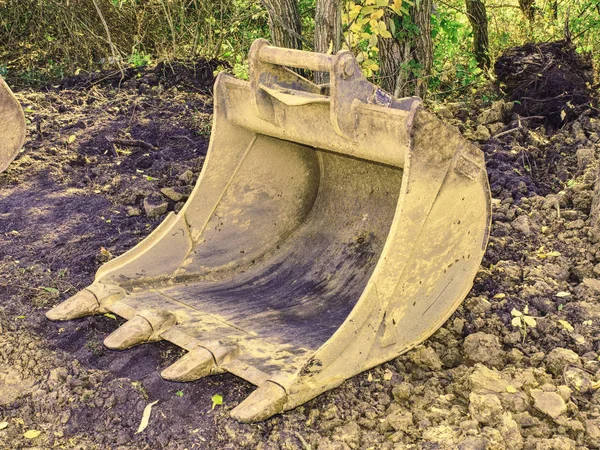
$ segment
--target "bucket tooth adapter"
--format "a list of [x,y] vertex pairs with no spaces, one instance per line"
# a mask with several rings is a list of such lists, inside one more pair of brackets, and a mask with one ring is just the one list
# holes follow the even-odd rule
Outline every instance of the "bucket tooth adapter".
[[[471,288],[486,247],[490,224],[490,194],[482,152],[422,107],[419,98],[396,99],[365,80],[351,52],[326,55],[272,47],[266,40],[257,40],[250,49],[250,82],[242,81],[221,72],[214,88],[214,119],[209,150],[201,175],[188,202],[177,215],[170,214],[153,233],[129,252],[103,265],[90,286],[46,313],[50,320],[67,320],[110,311],[129,320],[105,340],[107,347],[119,349],[163,339],[182,347],[189,352],[161,373],[165,380],[192,381],[214,373],[231,372],[259,387],[231,412],[239,421],[254,422],[293,408],[338,385],[350,377],[392,359],[421,343],[448,319]],[[301,68],[330,73],[330,85],[315,85],[288,68]]]
[[23,145],[25,140],[26,124],[22,108],[10,89],[0,76],[0,169],[0,173],[4,171],[16,156]]

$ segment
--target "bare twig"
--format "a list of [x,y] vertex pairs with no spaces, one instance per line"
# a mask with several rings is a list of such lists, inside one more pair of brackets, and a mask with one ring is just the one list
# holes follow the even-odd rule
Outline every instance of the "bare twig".
[[491,137],[496,139],[498,138],[511,133],[515,131],[520,130],[523,128],[520,125],[516,127],[499,133]]
[[104,27],[107,37],[108,42],[114,59],[121,73],[121,80],[125,78],[124,70],[119,59],[115,45],[113,44],[109,29],[105,19],[98,5],[96,0],[92,0],[93,3],[96,9],[100,19]]
[[107,141],[113,144],[122,145],[132,147],[139,147],[144,148],[150,150],[158,150],[158,148],[146,142],[141,140],[127,139],[123,139],[106,137]]

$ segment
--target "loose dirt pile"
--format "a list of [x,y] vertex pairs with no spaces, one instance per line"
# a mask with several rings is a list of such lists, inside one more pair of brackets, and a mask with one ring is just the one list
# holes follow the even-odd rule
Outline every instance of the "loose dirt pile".
[[576,118],[586,109],[592,99],[593,71],[591,56],[577,54],[574,45],[566,40],[536,44],[529,44],[509,49],[497,59],[494,68],[499,82],[502,83],[511,100],[517,101],[516,111],[523,116],[541,116],[547,118],[550,124],[554,127]]
[[[122,322],[103,315],[64,323],[47,322],[42,313],[89,283],[100,264],[136,244],[160,223],[166,211],[179,209],[202,166],[210,128],[211,96],[175,83],[151,82],[152,71],[138,73],[118,90],[111,81],[79,88],[86,80],[47,91],[25,91],[16,93],[26,109],[29,137],[24,151],[0,178],[0,424],[0,449],[38,448],[97,449],[354,449],[569,450],[600,447],[600,303],[600,246],[591,236],[588,219],[599,152],[600,122],[587,111],[563,130],[549,137],[543,129],[519,123],[510,103],[500,101],[482,110],[455,103],[440,109],[441,116],[484,144],[493,196],[493,220],[490,244],[470,295],[449,321],[427,342],[408,354],[358,376],[301,407],[260,424],[244,425],[231,420],[227,413],[254,389],[247,382],[225,374],[186,384],[166,382],[157,374],[182,353],[167,343],[150,344],[119,353],[102,347],[102,339]],[[156,401],[147,430],[136,434],[146,404]],[[211,410],[214,394],[222,395],[224,403]],[[42,432],[31,440],[23,435],[28,429]]]

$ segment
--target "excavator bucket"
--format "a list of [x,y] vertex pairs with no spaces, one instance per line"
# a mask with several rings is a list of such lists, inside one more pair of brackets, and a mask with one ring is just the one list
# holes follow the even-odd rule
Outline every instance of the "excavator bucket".
[[10,163],[16,156],[24,143],[26,127],[25,118],[20,105],[7,85],[0,76],[0,173],[4,171]]
[[[161,372],[164,379],[188,382],[212,374],[228,371],[259,387],[231,412],[239,421],[258,421],[301,404],[357,374],[392,359],[421,343],[446,321],[469,291],[486,247],[490,223],[490,195],[482,152],[422,107],[419,98],[396,99],[365,80],[354,57],[349,52],[327,55],[278,48],[258,39],[250,50],[250,81],[241,81],[221,72],[214,88],[214,120],[210,145],[204,167],[191,197],[178,215],[170,214],[152,234],[130,251],[99,268],[94,283],[46,313],[50,320],[68,320],[92,314],[112,312],[129,320],[105,339],[107,348],[124,349],[147,342],[167,340],[187,350],[186,355]],[[330,85],[315,85],[288,68],[330,72]]]

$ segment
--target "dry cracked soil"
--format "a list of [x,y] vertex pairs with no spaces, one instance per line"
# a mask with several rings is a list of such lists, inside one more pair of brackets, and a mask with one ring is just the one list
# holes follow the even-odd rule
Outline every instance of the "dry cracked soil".
[[[90,283],[99,265],[137,244],[160,223],[166,211],[178,211],[196,181],[207,150],[212,107],[211,88],[215,63],[199,62],[193,66],[174,65],[129,71],[122,82],[113,72],[73,77],[54,87],[16,92],[28,120],[28,139],[22,151],[0,180],[0,449],[284,449],[341,450],[354,449],[567,450],[600,448],[600,246],[590,227],[589,216],[600,149],[600,122],[591,109],[551,134],[539,122],[520,127],[509,102],[433,105],[440,116],[479,143],[486,156],[493,199],[493,219],[490,243],[470,294],[449,321],[422,345],[407,354],[356,377],[300,407],[257,424],[239,424],[228,413],[254,389],[249,383],[226,373],[188,384],[163,381],[158,372],[181,356],[181,350],[165,342],[144,345],[121,353],[103,347],[102,339],[122,323],[122,319],[103,315],[62,323],[48,322],[43,313]],[[146,430],[136,434],[145,406],[156,401]],[[213,408],[212,396],[221,395],[224,403]]]

